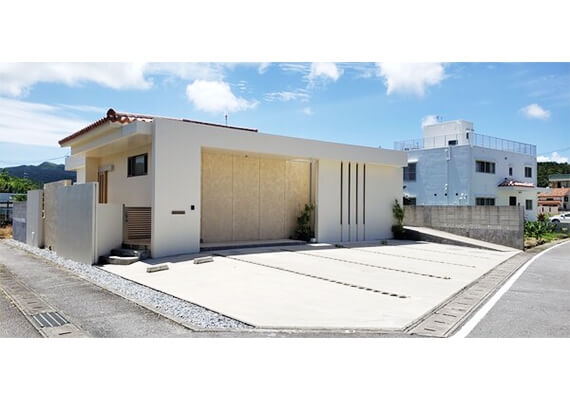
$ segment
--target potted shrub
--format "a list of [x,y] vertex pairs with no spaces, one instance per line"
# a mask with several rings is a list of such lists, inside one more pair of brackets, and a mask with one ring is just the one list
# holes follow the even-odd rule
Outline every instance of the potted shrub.
[[404,208],[401,206],[397,199],[395,199],[392,209],[393,215],[397,223],[392,226],[392,232],[395,239],[405,239],[406,233],[403,223],[405,212]]

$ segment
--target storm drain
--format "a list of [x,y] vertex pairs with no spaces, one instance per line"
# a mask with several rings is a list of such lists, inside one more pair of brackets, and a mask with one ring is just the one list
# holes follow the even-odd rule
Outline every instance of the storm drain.
[[70,323],[66,319],[57,312],[45,312],[41,313],[30,316],[41,328],[53,327],[57,327]]

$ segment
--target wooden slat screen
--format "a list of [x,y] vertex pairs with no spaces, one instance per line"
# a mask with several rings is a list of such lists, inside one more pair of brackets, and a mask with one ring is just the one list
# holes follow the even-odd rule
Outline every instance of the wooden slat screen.
[[125,220],[127,228],[127,240],[134,239],[151,239],[151,207],[125,207]]

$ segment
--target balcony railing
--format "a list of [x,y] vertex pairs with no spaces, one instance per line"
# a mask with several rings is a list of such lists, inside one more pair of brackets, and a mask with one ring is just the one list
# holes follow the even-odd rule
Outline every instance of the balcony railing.
[[407,151],[423,149],[445,147],[459,145],[469,145],[510,152],[524,154],[532,156],[536,156],[536,145],[528,144],[470,132],[471,133],[446,135],[399,141],[394,142],[394,150]]

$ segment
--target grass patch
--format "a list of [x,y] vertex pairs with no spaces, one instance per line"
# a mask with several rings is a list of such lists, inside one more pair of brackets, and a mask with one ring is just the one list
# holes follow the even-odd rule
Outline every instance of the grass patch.
[[567,230],[566,232],[562,231],[563,232],[552,232],[544,233],[538,241],[536,238],[527,236],[525,234],[524,243],[524,247],[528,249],[533,247],[554,241],[559,240],[570,238],[570,234]]

